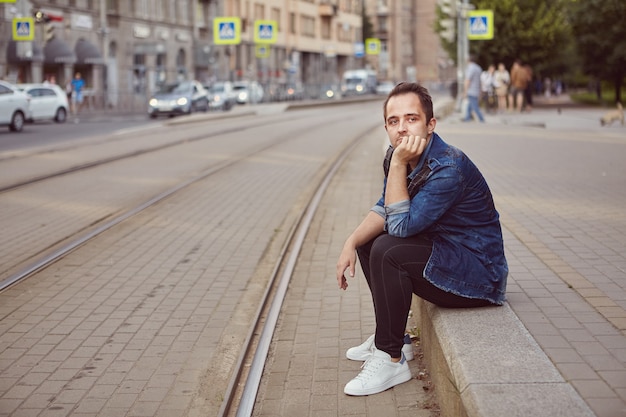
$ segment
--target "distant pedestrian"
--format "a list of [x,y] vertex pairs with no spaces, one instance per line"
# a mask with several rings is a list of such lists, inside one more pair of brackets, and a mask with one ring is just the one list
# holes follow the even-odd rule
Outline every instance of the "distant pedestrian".
[[74,106],[74,113],[77,114],[82,109],[83,101],[83,90],[86,82],[82,78],[80,72],[76,72],[74,78],[71,82],[72,88],[72,98]]
[[464,91],[464,95],[468,102],[467,110],[465,116],[462,121],[467,122],[472,120],[472,114],[476,115],[480,122],[484,122],[484,118],[479,106],[479,100],[481,92],[481,77],[482,69],[475,61],[475,57],[471,54],[468,58],[468,63],[465,74]]
[[494,113],[497,108],[496,93],[495,65],[491,64],[493,65],[489,65],[488,69],[481,73],[481,83],[482,101],[484,104],[485,108],[488,113]]
[[[531,65],[526,64],[522,67],[526,75],[527,80],[527,85],[524,91],[524,101],[523,110],[529,113],[532,109],[533,101],[533,71]],[[541,88],[538,89],[541,90]]]
[[528,71],[523,68],[520,60],[516,60],[513,65],[510,72],[511,82],[510,97],[511,106],[515,108],[519,112],[523,111],[524,99],[524,94],[530,83],[528,75]]
[[505,66],[504,63],[499,63],[498,68],[495,72],[494,76],[496,83],[496,94],[498,102],[498,111],[502,112],[508,109],[507,98],[510,82],[510,75]]

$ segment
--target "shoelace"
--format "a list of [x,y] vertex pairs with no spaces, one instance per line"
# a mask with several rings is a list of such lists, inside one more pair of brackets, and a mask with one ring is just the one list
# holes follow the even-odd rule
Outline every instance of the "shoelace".
[[368,380],[372,375],[376,374],[382,365],[384,365],[384,360],[380,358],[376,358],[371,356],[361,365],[361,369],[362,369],[355,379],[362,380]]

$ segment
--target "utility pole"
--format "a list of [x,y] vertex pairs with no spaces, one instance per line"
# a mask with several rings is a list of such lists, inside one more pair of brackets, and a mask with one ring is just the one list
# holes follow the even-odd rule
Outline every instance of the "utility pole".
[[100,22],[100,33],[102,40],[102,54],[103,58],[102,71],[103,103],[106,109],[109,103],[108,91],[109,85],[108,81],[109,75],[108,66],[109,44],[108,38],[109,30],[107,24],[107,9],[106,0],[99,0]]
[[463,0],[463,3],[457,3],[457,75],[457,85],[458,83],[456,109],[457,113],[462,111],[462,103],[464,94],[465,68],[469,54],[469,42],[467,30],[467,11],[475,9],[474,5],[469,4],[469,0]]

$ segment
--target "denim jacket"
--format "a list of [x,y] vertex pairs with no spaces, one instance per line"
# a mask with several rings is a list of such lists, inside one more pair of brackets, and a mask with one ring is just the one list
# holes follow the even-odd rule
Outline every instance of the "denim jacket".
[[434,133],[416,168],[406,178],[411,199],[384,206],[388,167],[394,149],[390,148],[385,159],[385,177],[382,197],[372,209],[385,219],[385,230],[392,236],[405,237],[421,234],[427,235],[433,242],[432,254],[424,270],[424,277],[438,288],[464,297],[484,299],[499,305],[505,301],[506,283],[508,268],[504,253],[502,233],[499,219],[489,187],[479,170],[462,151],[445,143],[438,135]]

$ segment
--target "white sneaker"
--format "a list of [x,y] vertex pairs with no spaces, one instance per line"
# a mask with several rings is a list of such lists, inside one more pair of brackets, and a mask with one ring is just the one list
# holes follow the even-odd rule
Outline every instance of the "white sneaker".
[[390,355],[384,352],[374,348],[373,353],[362,366],[360,374],[345,385],[344,389],[344,393],[349,395],[358,396],[370,395],[382,392],[396,385],[409,381],[411,378],[411,371],[403,354],[400,362],[395,363],[391,361]]
[[[351,360],[360,361],[365,361],[372,355],[372,351],[375,347],[374,342],[375,335],[371,335],[367,340],[360,345],[348,349],[346,353],[346,357]],[[410,336],[407,334],[405,334],[403,347],[402,352],[408,362],[414,359],[413,347]]]

